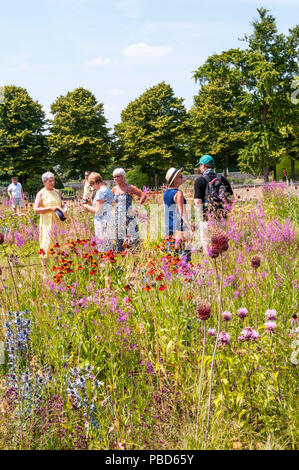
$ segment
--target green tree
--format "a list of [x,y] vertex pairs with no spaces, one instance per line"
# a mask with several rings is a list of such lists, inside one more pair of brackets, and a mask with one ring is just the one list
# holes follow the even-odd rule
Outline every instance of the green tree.
[[292,104],[290,100],[291,82],[298,72],[298,26],[289,30],[289,35],[278,34],[275,19],[265,8],[258,9],[259,18],[252,23],[253,31],[249,37],[245,35],[244,40],[248,45],[246,50],[234,49],[211,56],[202,67],[195,72],[195,78],[203,84],[211,80],[219,79],[232,83],[242,83],[246,92],[239,105],[247,115],[248,121],[247,130],[249,130],[248,143],[239,153],[239,165],[244,171],[248,171],[256,175],[263,173],[265,181],[268,181],[268,174],[269,168],[274,166],[286,152],[280,128],[287,126],[290,119]]
[[19,177],[20,182],[24,184],[30,175],[37,172],[40,173],[47,170],[49,165],[48,150],[44,132],[46,123],[45,114],[40,104],[32,99],[25,88],[13,86],[4,86],[4,101],[0,106],[0,170],[4,176],[10,177],[12,174]]
[[55,116],[51,123],[50,132],[48,139],[54,164],[58,166],[59,172],[63,173],[68,177],[79,177],[85,170],[94,171],[100,171],[105,168],[111,157],[112,147],[112,139],[109,133],[110,129],[107,126],[107,121],[104,115],[103,103],[98,103],[96,97],[88,90],[81,87],[69,92],[64,96],[59,96],[51,106],[51,113]]
[[246,129],[247,120],[247,116],[244,110],[240,109],[238,105],[245,93],[241,84],[232,86],[227,82],[223,83],[220,79],[215,79],[202,86],[197,94],[194,98],[194,104],[189,113],[192,126],[192,136],[191,143],[194,155],[198,157],[206,153],[215,156],[217,168],[226,170],[229,166],[236,166],[238,154],[241,148],[243,148],[249,133]]
[[149,177],[148,184],[151,185],[151,176],[163,173],[173,165],[180,165],[187,161],[187,143],[186,138],[188,127],[188,118],[186,110],[183,104],[183,99],[176,98],[170,85],[162,82],[145,91],[140,97],[131,102],[121,114],[121,122],[115,126],[115,134],[119,140],[119,144],[122,150],[122,163],[129,168],[138,165]]

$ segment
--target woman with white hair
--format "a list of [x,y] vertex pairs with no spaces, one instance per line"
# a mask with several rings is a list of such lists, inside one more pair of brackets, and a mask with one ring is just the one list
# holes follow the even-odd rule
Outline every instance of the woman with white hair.
[[56,241],[59,241],[59,232],[61,234],[65,217],[62,211],[62,197],[60,192],[54,188],[55,180],[54,174],[48,171],[42,175],[42,181],[45,187],[37,193],[34,205],[34,211],[36,214],[40,214],[40,253],[43,257],[43,260],[47,258],[49,250],[53,247]]
[[146,194],[135,186],[127,183],[125,171],[121,168],[118,168],[113,171],[113,177],[116,185],[112,190],[115,202],[115,229],[116,251],[118,254],[122,251],[124,243],[127,241],[130,246],[136,246],[139,241],[139,233],[137,221],[132,206],[133,196],[138,196],[140,205],[144,203],[146,199]]

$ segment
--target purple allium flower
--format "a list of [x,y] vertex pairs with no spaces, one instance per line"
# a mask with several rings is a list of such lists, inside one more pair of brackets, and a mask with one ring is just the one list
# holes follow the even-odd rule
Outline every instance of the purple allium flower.
[[243,320],[247,315],[248,314],[248,310],[245,308],[240,308],[239,310],[238,308],[237,315],[238,316]]
[[230,340],[230,336],[227,332],[223,331],[221,331],[219,335],[219,337],[218,341],[219,345],[224,346],[229,344]]
[[241,331],[241,335],[238,338],[239,341],[255,341],[259,338],[259,334],[254,330],[250,327],[248,327],[250,326],[246,327]]
[[274,331],[277,326],[276,322],[271,320],[270,320],[266,322],[265,325],[268,332],[274,332]]
[[224,321],[230,321],[231,319],[231,315],[232,315],[229,311],[225,311],[222,313],[222,317]]
[[216,329],[214,328],[209,328],[207,332],[207,335],[211,337],[216,336],[217,334]]
[[269,310],[266,310],[265,314],[266,320],[276,320],[277,318],[277,312],[274,308],[273,310],[267,309]]
[[206,320],[210,317],[211,311],[211,306],[208,302],[204,301],[202,301],[198,299],[197,302],[196,307],[196,311],[199,319],[202,320]]
[[251,260],[251,264],[252,268],[256,269],[260,266],[261,260],[262,259],[258,256],[253,256]]

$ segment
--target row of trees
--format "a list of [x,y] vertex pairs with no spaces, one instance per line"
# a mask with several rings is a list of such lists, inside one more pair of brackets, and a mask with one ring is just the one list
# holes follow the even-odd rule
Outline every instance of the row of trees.
[[48,121],[40,104],[32,99],[24,89],[16,86],[5,86],[4,103],[0,105],[0,171],[5,177],[15,173],[24,183],[31,173],[40,173],[52,167],[62,176],[77,177],[87,169],[100,171],[108,177],[115,165],[121,165],[128,169],[137,166],[148,175],[150,184],[154,175],[164,174],[170,166],[184,166],[192,168],[198,156],[207,153],[215,155],[219,170],[237,165],[244,171],[256,175],[263,174],[266,182],[270,171],[285,155],[294,160],[298,158],[298,105],[291,101],[292,83],[299,73],[297,60],[299,27],[291,28],[288,35],[278,34],[275,18],[262,8],[258,10],[259,18],[252,23],[253,29],[252,34],[243,38],[247,45],[246,49],[233,49],[210,56],[206,62],[195,71],[193,77],[200,86],[191,109],[188,113],[182,99],[175,96],[171,86],[163,82],[147,90],[124,109],[121,114],[121,122],[115,126],[113,134],[108,127],[103,106],[89,90],[78,88],[56,99],[50,108],[54,118]]

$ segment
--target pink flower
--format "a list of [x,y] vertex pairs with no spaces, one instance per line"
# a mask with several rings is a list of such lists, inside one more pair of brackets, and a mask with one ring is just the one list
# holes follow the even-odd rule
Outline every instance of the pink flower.
[[238,316],[243,320],[247,315],[248,314],[248,310],[245,308],[240,308],[239,310],[238,308],[237,315]]
[[275,332],[274,331],[277,326],[276,322],[270,320],[265,323],[265,324],[267,331],[273,333],[271,332]]
[[225,311],[222,313],[222,317],[224,321],[230,321],[231,319],[231,315],[232,315],[229,311]]
[[207,332],[208,336],[213,337],[217,335],[216,329],[212,328],[209,328]]
[[238,338],[239,341],[255,341],[259,338],[259,334],[254,330],[250,327],[248,327],[250,326],[246,327],[241,331],[241,335]]
[[273,310],[267,309],[269,310],[266,310],[265,314],[266,320],[276,320],[277,318],[277,312],[274,308]]
[[230,340],[231,339],[229,334],[227,332],[223,331],[221,331],[219,335],[219,337],[218,341],[219,345],[224,346],[229,344]]
[[292,326],[296,326],[299,322],[299,321],[298,317],[296,313],[294,313],[291,318],[290,321],[290,322]]

